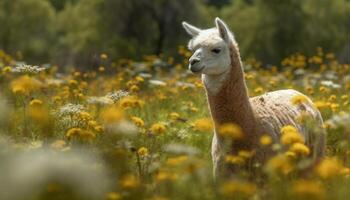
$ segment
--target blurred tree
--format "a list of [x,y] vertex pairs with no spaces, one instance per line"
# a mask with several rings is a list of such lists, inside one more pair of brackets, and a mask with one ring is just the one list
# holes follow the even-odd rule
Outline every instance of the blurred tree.
[[16,52],[21,51],[26,59],[27,60],[36,63],[40,61],[47,61],[50,54],[50,46],[54,33],[52,26],[55,15],[54,9],[51,6],[48,1],[36,0],[0,0],[0,48],[11,54],[15,54]]
[[205,1],[207,5],[214,6],[220,9],[223,7],[228,5],[228,3],[229,5],[231,1],[235,1],[233,0],[205,0]]
[[334,0],[330,1],[324,0],[309,0],[304,4],[304,8],[306,15],[307,25],[306,27],[307,33],[303,39],[308,42],[305,42],[303,48],[305,51],[312,52],[317,47],[323,47],[327,51],[332,51],[337,53],[341,61],[346,62],[350,62],[350,17],[350,1],[346,0]]
[[58,14],[57,27],[59,38],[56,48],[59,53],[57,59],[61,64],[68,63],[74,63],[80,65],[85,65],[92,62],[99,62],[93,59],[93,61],[86,59],[93,57],[98,58],[98,54],[102,52],[106,53],[113,58],[140,58],[146,54],[171,54],[177,52],[178,45],[186,43],[187,37],[181,25],[181,21],[188,20],[194,23],[205,23],[207,18],[206,9],[198,0],[180,0],[176,1],[162,0],[156,0],[152,1],[144,0],[96,0],[92,1],[79,1],[75,3],[68,2],[63,10]]
[[64,9],[65,5],[68,3],[75,3],[79,1],[80,0],[49,0],[49,1],[53,7],[54,7],[56,11],[60,11]]
[[93,62],[92,58],[100,51],[99,36],[97,28],[97,25],[99,21],[99,15],[97,12],[96,7],[99,1],[79,1],[76,3],[67,2],[64,9],[57,14],[56,27],[57,35],[57,39],[55,45],[55,62],[62,65],[67,64],[75,64],[79,66],[84,66],[89,65]]
[[[175,1],[163,0],[156,0],[152,1],[144,0],[131,0],[127,1],[117,0],[106,0],[101,3],[100,10],[103,19],[100,24],[101,26],[101,32],[105,36],[102,38],[108,38],[115,42],[109,43],[115,45],[121,45],[125,47],[116,53],[123,54],[127,53],[133,55],[139,56],[143,54],[159,54],[164,53],[164,50],[171,52],[176,49],[184,35],[181,25],[181,21],[189,19],[193,22],[197,22],[205,18],[203,12],[201,14],[201,3],[197,0],[179,0]],[[136,48],[130,48],[130,46],[134,46]]]
[[305,23],[304,21],[305,17],[302,7],[302,1],[294,0],[289,1],[279,0],[257,0],[254,2],[248,2],[245,0],[236,0],[234,4],[226,8],[222,12],[223,16],[233,28],[236,33],[238,41],[241,45],[242,53],[251,56],[256,56],[260,60],[266,63],[277,64],[281,59],[290,54],[301,50],[300,46],[303,43],[299,40],[303,38]]

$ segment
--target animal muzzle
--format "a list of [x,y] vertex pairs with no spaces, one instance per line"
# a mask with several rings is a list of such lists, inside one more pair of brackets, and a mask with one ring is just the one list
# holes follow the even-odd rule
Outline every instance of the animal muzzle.
[[192,57],[189,61],[189,70],[194,73],[197,73],[201,71],[201,70],[205,67],[200,65],[200,60],[197,58],[193,58],[192,60]]

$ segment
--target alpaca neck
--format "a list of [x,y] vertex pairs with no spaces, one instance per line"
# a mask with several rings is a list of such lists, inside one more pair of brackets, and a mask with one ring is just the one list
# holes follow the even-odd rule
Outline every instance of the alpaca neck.
[[251,104],[250,103],[246,85],[244,77],[244,74],[238,48],[234,43],[230,49],[231,59],[231,69],[227,72],[223,74],[216,76],[203,75],[203,80],[207,93],[208,100],[211,113],[216,128],[222,124],[229,123],[233,123],[238,125],[242,128],[243,132],[248,140],[255,132],[256,124]]

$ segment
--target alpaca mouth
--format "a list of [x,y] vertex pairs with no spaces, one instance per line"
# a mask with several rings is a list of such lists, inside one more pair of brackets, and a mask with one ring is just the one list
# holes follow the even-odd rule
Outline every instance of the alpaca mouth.
[[201,72],[205,67],[206,66],[201,66],[201,67],[197,69],[192,67],[190,68],[191,72],[195,73],[196,74]]

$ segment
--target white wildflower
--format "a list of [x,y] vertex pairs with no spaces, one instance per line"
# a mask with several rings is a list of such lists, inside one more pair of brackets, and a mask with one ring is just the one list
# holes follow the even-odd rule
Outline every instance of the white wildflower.
[[108,93],[105,97],[107,97],[111,99],[115,102],[116,102],[120,99],[124,97],[129,95],[129,92],[121,90],[119,90],[117,91]]
[[0,199],[10,199],[14,200],[27,199],[36,199],[36,195],[42,191],[48,183],[58,183],[67,187],[77,195],[78,199],[103,199],[105,193],[111,189],[110,181],[107,168],[103,165],[103,161],[96,155],[86,150],[82,151],[70,151],[62,153],[45,148],[41,148],[22,152],[8,150],[7,153],[0,152],[0,157],[2,161],[0,164]]
[[152,74],[148,73],[139,73],[139,77],[140,76],[144,78],[151,78],[152,76]]
[[164,150],[167,152],[175,154],[180,154],[195,155],[199,153],[199,150],[196,148],[189,146],[186,145],[173,143],[174,144],[169,144],[165,146]]
[[134,124],[134,123],[124,120],[123,121],[116,123],[107,125],[106,127],[107,131],[117,134],[127,136],[135,136],[137,134],[138,130],[138,129]]
[[164,81],[158,80],[156,80],[152,79],[154,80],[149,80],[149,82],[151,85],[160,86],[166,86],[166,83]]
[[58,113],[57,113],[60,117],[70,115],[76,114],[81,112],[85,110],[83,105],[79,104],[75,104],[70,103],[66,104],[64,106],[60,107]]
[[29,65],[23,64],[21,64],[17,66],[11,71],[15,72],[24,73],[32,74],[36,74],[40,72],[45,70],[47,68],[36,66]]
[[332,81],[328,80],[324,81],[321,81],[321,85],[322,85],[335,89],[341,88],[341,85],[337,84]]
[[180,87],[184,87],[182,86],[187,87],[193,88],[196,86],[194,84],[190,83],[183,82],[179,81],[177,81],[176,84],[176,86]]
[[113,100],[111,98],[103,96],[104,97],[97,97],[91,96],[93,97],[88,97],[87,102],[90,104],[104,105],[109,105],[113,104]]
[[47,79],[46,82],[46,84],[50,85],[59,86],[64,83],[64,81],[60,79]]
[[333,117],[325,122],[327,124],[331,124],[333,128],[346,128],[346,129],[350,128],[350,113],[342,112],[339,113],[339,114],[332,116]]

